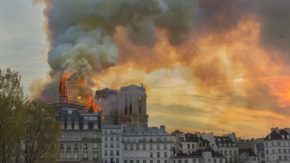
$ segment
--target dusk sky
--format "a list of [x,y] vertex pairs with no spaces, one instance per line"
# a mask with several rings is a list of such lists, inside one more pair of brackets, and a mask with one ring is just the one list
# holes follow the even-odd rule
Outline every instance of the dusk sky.
[[[132,84],[139,85],[144,84],[147,92],[147,109],[149,116],[149,126],[155,126],[166,125],[166,129],[170,132],[178,129],[184,132],[213,132],[217,135],[235,132],[238,137],[248,138],[265,136],[269,133],[271,127],[290,127],[290,121],[290,4],[289,0],[152,0],[143,1],[125,0],[121,1],[113,0],[89,0],[85,1],[71,0],[45,0],[34,3],[30,0],[0,0],[0,68],[10,67],[20,73],[25,92],[32,98],[51,100],[57,99],[57,84],[62,73],[72,74],[76,72],[70,97],[73,101],[79,97],[86,98],[95,91],[106,87],[118,90],[123,86]],[[84,69],[79,70],[82,65],[86,65]]]

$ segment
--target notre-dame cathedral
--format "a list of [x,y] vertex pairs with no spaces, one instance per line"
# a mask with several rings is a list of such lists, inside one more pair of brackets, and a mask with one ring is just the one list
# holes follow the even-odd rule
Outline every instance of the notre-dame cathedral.
[[95,103],[100,107],[103,112],[103,124],[125,124],[129,126],[146,127],[148,124],[148,117],[146,103],[146,90],[142,84],[140,87],[135,85],[130,85],[125,87],[121,87],[120,91],[112,90],[107,88],[100,90],[96,91],[95,96]]

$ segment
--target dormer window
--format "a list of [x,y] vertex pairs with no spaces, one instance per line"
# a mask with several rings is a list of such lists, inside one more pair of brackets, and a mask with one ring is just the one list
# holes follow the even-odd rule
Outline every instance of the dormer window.
[[220,142],[220,138],[218,138],[219,143]]
[[282,139],[284,139],[284,135],[282,135]]
[[268,139],[271,139],[271,135],[270,136],[269,134]]
[[287,135],[287,139],[289,139],[289,135]]

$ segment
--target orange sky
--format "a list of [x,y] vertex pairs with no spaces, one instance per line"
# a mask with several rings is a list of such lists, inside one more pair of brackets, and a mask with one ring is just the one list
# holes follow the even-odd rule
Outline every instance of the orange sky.
[[181,4],[173,0],[144,1],[144,4],[131,1],[126,4],[119,1],[73,1],[68,5],[63,1],[56,1],[44,0],[44,27],[47,39],[47,43],[42,53],[49,66],[45,69],[48,77],[35,80],[30,87],[44,88],[40,93],[38,89],[30,90],[30,96],[35,97],[43,97],[47,99],[57,96],[57,80],[61,72],[74,73],[81,65],[88,64],[81,73],[76,75],[78,82],[82,81],[82,86],[74,90],[73,100],[80,96],[84,97],[98,89],[109,88],[119,90],[121,86],[144,83],[147,91],[147,102],[150,126],[166,125],[168,132],[178,129],[184,132],[213,132],[218,135],[234,131],[238,137],[248,138],[266,136],[269,132],[271,127],[289,127],[290,81],[289,70],[290,34],[290,0],[263,0],[263,4],[257,0],[182,0]]

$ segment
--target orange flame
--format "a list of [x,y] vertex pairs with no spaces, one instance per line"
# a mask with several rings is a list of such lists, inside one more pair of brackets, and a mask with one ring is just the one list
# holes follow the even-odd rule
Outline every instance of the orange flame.
[[94,111],[94,113],[95,113],[101,110],[94,102],[93,98],[90,96],[89,96],[86,101],[86,105],[88,108],[92,107]]

